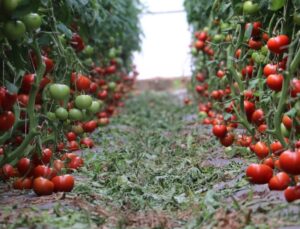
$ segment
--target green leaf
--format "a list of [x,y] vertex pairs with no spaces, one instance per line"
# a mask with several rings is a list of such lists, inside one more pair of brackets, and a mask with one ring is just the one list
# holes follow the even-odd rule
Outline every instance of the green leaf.
[[63,23],[59,23],[57,26],[57,29],[66,35],[66,37],[70,39],[72,36],[72,31],[66,27]]
[[276,11],[280,9],[284,6],[286,1],[284,0],[270,0],[269,3],[269,10]]
[[18,87],[14,84],[10,83],[9,81],[5,80],[5,86],[10,93],[17,93],[18,91]]
[[251,23],[249,23],[249,25],[246,30],[245,32],[244,39],[246,40],[250,40],[248,39],[252,36],[251,35],[253,28],[253,24]]

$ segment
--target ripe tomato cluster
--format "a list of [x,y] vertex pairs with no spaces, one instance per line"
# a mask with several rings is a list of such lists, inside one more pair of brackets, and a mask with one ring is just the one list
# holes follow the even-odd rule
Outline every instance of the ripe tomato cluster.
[[[225,148],[233,145],[246,148],[257,157],[257,163],[249,165],[246,171],[246,176],[252,184],[268,184],[270,190],[283,190],[287,201],[293,201],[300,198],[299,192],[300,158],[300,80],[299,76],[300,66],[300,41],[298,14],[298,5],[293,1],[289,4],[275,0],[268,8],[266,2],[249,1],[232,3],[229,5],[221,2],[217,10],[213,10],[213,5],[205,26],[197,21],[204,18],[205,13],[197,12],[203,6],[191,6],[186,2],[189,22],[194,25],[195,32],[191,47],[195,68],[192,81],[195,89],[194,93],[199,102],[199,115],[203,124],[212,126],[212,133]],[[285,22],[275,23],[281,20]]]
[[[15,167],[9,164],[5,164],[2,168],[0,172],[1,178],[5,180],[13,179],[13,188],[20,190],[26,190],[33,189],[37,195],[49,195],[55,192],[69,192],[73,189],[74,185],[74,176],[66,174],[64,176],[63,174],[69,171],[80,168],[84,162],[82,158],[77,155],[73,153],[66,153],[62,155],[61,159],[57,159],[53,160],[54,155],[51,149],[45,147],[40,158],[37,154],[33,154],[32,158],[24,157],[20,159]],[[52,160],[52,167],[49,165]]]
[[[47,195],[57,191],[70,192],[74,185],[74,178],[69,173],[83,166],[85,159],[72,152],[85,148],[91,148],[95,146],[90,134],[109,123],[112,116],[117,114],[124,105],[124,100],[133,87],[138,73],[132,62],[132,52],[139,49],[140,31],[138,20],[138,5],[132,0],[125,6],[121,0],[110,3],[83,1],[62,2],[58,5],[52,1],[41,1],[1,0],[0,5],[0,38],[1,50],[0,57],[1,61],[0,94],[0,178],[6,181],[11,180],[15,189],[33,189],[37,195]],[[121,4],[116,11],[106,15],[115,4]],[[117,27],[111,16],[120,21]],[[127,17],[131,24],[120,19]],[[90,23],[92,17],[95,23]]]

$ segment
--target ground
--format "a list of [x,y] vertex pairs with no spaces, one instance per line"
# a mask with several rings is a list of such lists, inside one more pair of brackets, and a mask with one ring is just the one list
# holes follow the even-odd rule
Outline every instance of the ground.
[[0,183],[0,228],[231,228],[296,228],[300,227],[300,208],[299,201],[288,205],[280,192],[270,192],[266,186],[250,185],[245,176],[245,167],[256,159],[250,152],[240,149],[225,150],[210,133],[210,129],[198,123],[196,105],[184,106],[179,95],[171,92],[166,93],[156,92],[146,92],[130,97],[126,104],[126,108],[118,116],[113,118],[111,124],[93,135],[98,147],[94,149],[81,151],[85,161],[85,167],[76,173],[76,186],[73,192],[64,194],[59,193],[44,197],[38,197],[32,192],[23,192],[12,190],[10,183]]

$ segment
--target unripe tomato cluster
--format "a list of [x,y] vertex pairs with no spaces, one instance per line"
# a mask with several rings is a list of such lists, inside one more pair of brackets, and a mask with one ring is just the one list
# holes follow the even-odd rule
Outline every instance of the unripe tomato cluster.
[[[132,89],[138,73],[132,63],[132,52],[139,49],[139,40],[140,30],[138,20],[137,4],[131,1],[108,16],[103,12],[109,12],[114,3],[105,4],[100,1],[90,2],[74,1],[71,5],[67,2],[56,3],[48,1],[1,0],[0,5],[0,38],[1,50],[0,57],[1,61],[0,94],[0,178],[6,181],[11,180],[15,189],[33,189],[37,195],[48,195],[55,191],[70,192],[74,185],[74,178],[69,173],[83,166],[84,162],[83,158],[71,152],[86,148],[91,148],[96,146],[89,135],[101,127],[109,124],[110,118],[118,112],[124,105],[123,101]],[[132,25],[120,20],[118,27],[109,17],[122,18],[131,14]],[[126,32],[126,38],[120,35]],[[91,23],[92,16],[96,22]]]
[[[287,201],[293,201],[300,198],[299,192],[300,158],[300,74],[300,40],[298,14],[298,5],[294,2],[268,5],[263,3],[268,1],[246,1],[239,3],[232,2],[230,7],[221,2],[218,9],[227,9],[226,14],[220,10],[212,10],[205,24],[199,23],[198,18],[205,18],[205,13],[201,16],[196,10],[201,10],[201,6],[187,8],[188,12],[188,18],[195,30],[191,52],[194,58],[194,74],[193,79],[195,91],[195,95],[199,102],[199,115],[203,124],[212,126],[212,133],[220,142],[224,146],[246,147],[257,159],[257,163],[249,165],[246,171],[246,176],[251,183],[258,184],[268,184],[270,190],[283,190]],[[280,24],[281,20],[286,21]]]

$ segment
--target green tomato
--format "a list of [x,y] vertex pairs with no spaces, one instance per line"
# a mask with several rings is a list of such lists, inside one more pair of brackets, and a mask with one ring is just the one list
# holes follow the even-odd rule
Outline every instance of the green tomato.
[[203,119],[207,117],[207,113],[203,111],[201,111],[198,113],[198,117],[201,119]]
[[214,34],[213,41],[216,43],[218,43],[224,40],[224,35],[220,34],[216,34],[215,36]]
[[240,2],[240,3],[235,4],[233,8],[234,8],[234,10],[235,14],[240,15],[242,15],[243,11],[243,3]]
[[91,106],[93,101],[91,96],[87,95],[80,95],[76,97],[75,100],[75,104],[77,108],[82,109],[87,109]]
[[265,58],[265,56],[260,53],[256,52],[255,51],[252,55],[252,59],[253,58],[255,62],[259,64],[264,62]]
[[5,11],[8,12],[12,12],[17,8],[19,4],[19,0],[3,0],[2,2],[2,6]]
[[69,111],[69,118],[74,121],[81,121],[83,119],[83,115],[81,111],[81,110],[74,108],[70,110]]
[[221,24],[220,26],[221,30],[225,30],[229,28],[230,28],[230,24],[225,22],[226,23],[221,23]]
[[84,64],[88,66],[90,66],[94,63],[93,62],[92,58],[88,58],[84,60]]
[[285,137],[289,137],[290,133],[288,129],[287,129],[283,123],[282,122],[280,126],[281,130],[281,134]]
[[70,90],[69,86],[65,85],[66,84],[61,84],[55,83],[57,84],[52,84],[49,88],[50,96],[54,99],[58,100],[62,100],[69,96],[70,94]]
[[102,101],[93,101],[92,104],[88,109],[88,111],[92,113],[93,114],[98,113],[100,110],[102,105],[103,105]]
[[24,18],[23,21],[25,25],[27,30],[30,31],[38,29],[42,24],[42,18],[39,14],[35,13],[31,13],[27,14]]
[[68,117],[68,112],[65,108],[61,107],[60,107],[56,109],[55,113],[56,117],[60,120],[66,120]]
[[109,54],[108,55],[110,59],[112,59],[116,57],[116,52],[117,52],[115,48],[111,48],[109,51]]
[[88,45],[87,45],[83,51],[84,54],[88,56],[92,56],[94,52],[94,48],[92,46]]
[[297,101],[295,104],[295,108],[297,111],[297,117],[300,117],[300,101]]
[[243,12],[246,14],[254,14],[258,12],[260,10],[259,5],[260,4],[254,3],[251,1],[245,1],[243,5]]
[[63,35],[59,35],[58,37],[62,45],[65,46],[67,45],[67,41],[64,34]]
[[261,53],[262,54],[266,56],[267,54],[268,56],[269,50],[267,46],[267,45],[264,46],[260,49]]
[[191,54],[194,56],[197,56],[198,52],[196,48],[194,46],[191,50]]
[[80,134],[84,133],[83,127],[80,125],[73,125],[75,126],[71,126],[73,127],[71,128],[73,132],[77,134],[78,135],[82,135]]
[[52,121],[56,119],[56,117],[55,113],[51,112],[47,112],[47,114],[46,115],[48,119]]
[[15,40],[19,39],[23,37],[26,31],[26,28],[23,22],[19,20],[15,21],[8,21],[4,26],[4,31],[7,38],[11,40]]
[[296,25],[300,25],[300,13],[295,12],[293,16],[293,20]]
[[110,90],[114,91],[116,87],[116,83],[114,82],[109,82],[108,87]]
[[116,63],[117,61],[118,66],[122,66],[124,62],[122,58],[116,57],[118,58],[115,58]]

